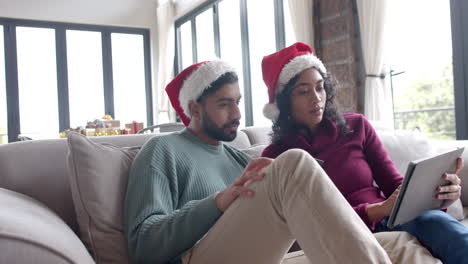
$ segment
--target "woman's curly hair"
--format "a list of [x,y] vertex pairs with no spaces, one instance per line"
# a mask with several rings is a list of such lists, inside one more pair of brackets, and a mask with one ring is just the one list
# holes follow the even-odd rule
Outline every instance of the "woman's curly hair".
[[[308,132],[309,137],[313,137],[312,132],[305,126],[294,122],[291,118],[291,94],[294,86],[298,80],[301,72],[293,77],[285,86],[284,90],[280,93],[276,95],[276,103],[280,113],[278,119],[273,122],[272,130],[273,130],[271,135],[273,143],[277,143],[283,138],[288,136],[300,130],[304,130]],[[335,122],[341,135],[346,134],[349,130],[343,117],[339,111],[338,106],[335,100],[336,94],[336,86],[337,82],[335,78],[329,74],[325,75],[322,71],[318,70],[321,75],[324,79],[324,88],[326,92],[326,102],[323,117]]]

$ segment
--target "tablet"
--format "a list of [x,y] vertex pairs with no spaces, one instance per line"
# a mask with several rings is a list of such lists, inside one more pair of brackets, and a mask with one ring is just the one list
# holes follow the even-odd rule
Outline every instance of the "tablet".
[[455,173],[457,157],[460,157],[463,152],[464,148],[457,148],[434,156],[410,162],[398,196],[390,215],[387,225],[390,228],[403,224],[413,219],[420,214],[427,210],[436,209],[440,209],[444,200],[439,200],[435,197],[437,187],[443,185],[449,184],[449,182],[441,178],[444,173]]

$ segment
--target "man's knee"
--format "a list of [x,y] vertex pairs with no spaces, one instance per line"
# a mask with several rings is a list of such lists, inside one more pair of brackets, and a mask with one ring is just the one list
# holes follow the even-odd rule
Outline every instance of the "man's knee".
[[301,177],[299,176],[308,177],[312,177],[313,172],[321,168],[317,161],[307,152],[301,149],[290,149],[279,156],[275,159],[274,163],[273,170],[277,170],[276,173],[280,172],[278,176],[282,179],[288,178],[290,181],[292,177]]
[[275,161],[282,162],[286,162],[289,164],[292,162],[298,163],[305,160],[305,164],[309,164],[314,166],[318,166],[319,165],[315,159],[307,152],[301,149],[295,148],[286,151],[279,156],[277,157]]

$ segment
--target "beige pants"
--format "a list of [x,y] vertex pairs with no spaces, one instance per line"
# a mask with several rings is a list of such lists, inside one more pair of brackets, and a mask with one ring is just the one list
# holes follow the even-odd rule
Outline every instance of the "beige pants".
[[[263,180],[250,184],[256,195],[252,198],[238,198],[202,239],[183,256],[183,263],[198,264],[225,263],[223,264],[237,263],[268,264],[281,263],[285,254],[296,238],[311,263],[391,263],[389,256],[405,257],[408,261],[414,253],[400,249],[393,253],[392,238],[382,247],[377,240],[341,194],[323,170],[311,156],[302,150],[294,149],[282,154],[263,171],[267,174]],[[433,260],[428,251],[418,245],[418,254],[428,259]],[[409,236],[397,238],[407,240]],[[403,234],[395,232],[393,236]],[[434,263],[430,261],[422,263]]]

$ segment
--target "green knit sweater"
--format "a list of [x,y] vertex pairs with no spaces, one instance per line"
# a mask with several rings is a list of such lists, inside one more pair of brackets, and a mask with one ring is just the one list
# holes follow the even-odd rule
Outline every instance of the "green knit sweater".
[[181,132],[163,136],[154,137],[145,144],[134,160],[130,173],[124,207],[124,230],[128,243],[130,259],[134,263],[179,263],[181,255],[195,244],[213,225],[222,214],[215,205],[214,197],[216,193],[223,190],[239,176],[249,161],[248,156],[232,147],[222,144],[215,146],[204,143],[186,129]]

